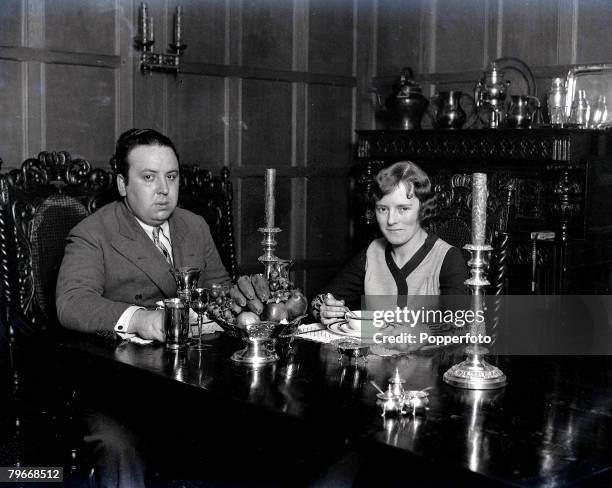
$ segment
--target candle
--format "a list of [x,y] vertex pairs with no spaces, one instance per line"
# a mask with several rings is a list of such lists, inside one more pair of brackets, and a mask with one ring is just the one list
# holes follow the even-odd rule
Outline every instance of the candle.
[[174,37],[174,44],[178,46],[181,44],[182,30],[182,7],[177,5],[175,14]]
[[148,25],[147,6],[144,2],[140,4],[140,34],[141,40],[144,45],[148,40]]
[[271,168],[266,169],[265,182],[265,217],[266,227],[271,228],[275,227],[275,190],[276,170]]
[[149,16],[147,20],[148,20],[148,41],[152,44],[153,44],[155,40],[154,31],[154,24],[153,17]]
[[487,187],[487,175],[484,173],[474,173],[472,177],[472,244],[475,245],[480,246],[485,244],[486,232],[486,207],[488,194]]

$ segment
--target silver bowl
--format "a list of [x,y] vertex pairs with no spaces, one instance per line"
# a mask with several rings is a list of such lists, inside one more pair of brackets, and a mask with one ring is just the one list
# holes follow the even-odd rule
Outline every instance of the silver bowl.
[[344,357],[357,360],[361,358],[367,363],[367,357],[370,352],[370,346],[363,344],[361,340],[357,338],[345,337],[331,341],[330,344],[335,347],[339,355],[339,361]]
[[282,335],[292,335],[299,325],[304,316],[300,316],[286,324],[272,321],[261,321],[250,324],[244,329],[220,319],[214,319],[226,333],[231,336],[240,338],[245,342],[246,346],[232,355],[231,359],[236,362],[257,365],[265,364],[277,361],[279,357],[275,349],[275,343],[277,338]]

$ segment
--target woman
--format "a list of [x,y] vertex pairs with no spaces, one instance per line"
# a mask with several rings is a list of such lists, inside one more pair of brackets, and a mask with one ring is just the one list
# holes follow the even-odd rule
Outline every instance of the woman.
[[360,308],[360,298],[364,295],[406,296],[411,295],[454,295],[467,293],[464,283],[467,277],[466,263],[460,250],[426,231],[423,227],[435,213],[436,204],[430,180],[426,173],[412,162],[405,161],[394,164],[378,173],[374,190],[370,198],[374,206],[377,222],[383,237],[374,240],[345,267],[326,288],[327,293],[318,295],[312,302],[313,315],[326,325],[343,318],[347,308]]

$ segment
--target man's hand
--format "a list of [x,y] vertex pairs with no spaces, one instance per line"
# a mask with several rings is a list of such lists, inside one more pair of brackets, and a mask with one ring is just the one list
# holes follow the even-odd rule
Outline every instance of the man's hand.
[[320,320],[322,324],[327,325],[344,319],[345,313],[349,310],[344,304],[344,300],[337,300],[332,294],[328,293],[320,307]]
[[163,322],[163,310],[155,310],[153,311],[141,309],[134,313],[129,323],[127,332],[136,334],[143,339],[153,339],[161,342],[165,342],[165,336]]

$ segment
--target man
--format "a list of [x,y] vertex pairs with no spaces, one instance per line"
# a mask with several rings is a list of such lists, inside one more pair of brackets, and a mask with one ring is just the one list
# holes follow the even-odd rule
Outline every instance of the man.
[[87,332],[114,330],[119,333],[133,333],[144,339],[164,340],[162,311],[153,309],[156,301],[176,296],[176,284],[171,271],[172,267],[193,266],[202,268],[199,286],[229,282],[230,278],[222,264],[207,225],[202,218],[177,206],[179,187],[179,163],[176,150],[170,139],[154,130],[132,129],[121,135],[116,145],[117,185],[122,200],[105,206],[81,222],[70,232],[57,283],[56,300],[59,319],[64,327]]
[[[117,185],[121,200],[105,206],[81,222],[70,232],[57,283],[56,300],[59,321],[67,328],[93,333],[100,331],[123,334],[135,334],[144,339],[164,340],[163,311],[151,310],[159,300],[176,296],[176,284],[171,271],[171,267],[192,266],[202,268],[199,286],[229,282],[230,278],[222,264],[207,225],[202,218],[177,206],[179,187],[179,164],[177,152],[169,138],[151,129],[132,129],[121,135],[116,145]],[[88,433],[85,439],[94,455],[97,481],[100,486],[137,488],[144,487],[145,463],[140,446],[159,412],[136,395],[131,384],[98,384],[92,397],[87,398],[84,419]]]

